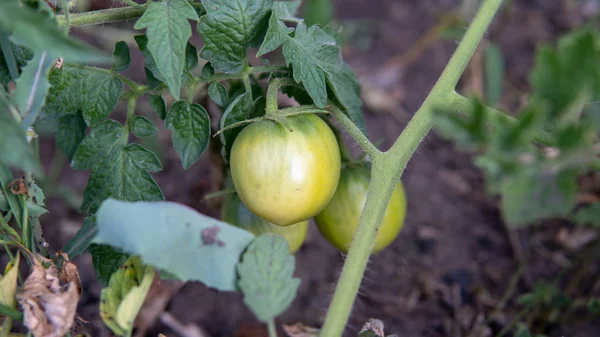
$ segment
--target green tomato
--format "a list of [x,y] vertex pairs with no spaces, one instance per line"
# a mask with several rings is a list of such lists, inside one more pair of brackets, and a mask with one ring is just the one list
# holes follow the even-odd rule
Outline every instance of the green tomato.
[[284,237],[288,242],[290,253],[294,254],[303,245],[308,229],[309,221],[307,220],[285,227],[279,226],[262,219],[254,214],[242,203],[237,194],[233,194],[225,199],[221,212],[221,220],[248,231],[257,236],[266,233],[271,233]]
[[[340,180],[336,193],[327,207],[319,214],[315,218],[320,233],[334,246],[346,254],[358,226],[360,216],[364,207],[370,180],[370,170],[363,167],[350,167],[342,169]],[[402,184],[398,183],[394,190],[377,235],[372,253],[376,253],[387,247],[397,236],[403,226],[407,208],[405,192]]]
[[335,136],[329,126],[317,115],[300,115],[284,119],[284,124],[270,120],[263,120],[252,124],[243,129],[236,138],[233,144],[230,157],[230,167],[234,186],[242,201],[253,213],[266,220],[280,226],[288,226],[309,219],[326,207],[334,194],[338,184],[341,167],[339,147]]

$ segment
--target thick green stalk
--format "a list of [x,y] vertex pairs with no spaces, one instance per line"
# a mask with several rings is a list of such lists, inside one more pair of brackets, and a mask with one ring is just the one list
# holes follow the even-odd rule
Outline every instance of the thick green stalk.
[[[70,15],[70,27],[77,27],[91,25],[102,24],[138,18],[145,12],[145,7],[141,6],[139,7],[129,7],[113,8],[82,13],[75,13]],[[56,15],[57,19],[61,26],[67,22],[65,15]]]
[[[373,159],[371,183],[369,189],[364,209],[360,219],[357,231],[352,242],[320,335],[324,337],[337,337],[342,335],[355,299],[373,246],[377,231],[396,183],[401,176],[410,158],[433,125],[432,117],[434,108],[441,107],[447,108],[447,104],[454,105],[447,100],[455,91],[455,87],[459,79],[501,4],[503,0],[485,0],[453,56],[436,84],[425,101],[390,150]],[[449,106],[453,111],[457,106]],[[349,132],[353,137],[355,132]]]

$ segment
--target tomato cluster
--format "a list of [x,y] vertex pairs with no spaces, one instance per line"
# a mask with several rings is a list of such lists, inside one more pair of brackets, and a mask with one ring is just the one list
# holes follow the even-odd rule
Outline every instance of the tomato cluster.
[[[317,115],[308,114],[289,117],[282,121],[266,119],[253,123],[243,129],[235,139],[230,156],[231,180],[236,193],[226,197],[222,210],[222,220],[258,235],[268,232],[282,236],[288,241],[290,252],[295,253],[305,241],[309,219],[314,218],[319,231],[327,241],[342,252],[347,252],[357,227],[365,202],[370,180],[370,169],[356,163],[343,165],[338,142],[329,125]],[[406,211],[406,200],[402,183],[397,183],[376,238],[373,254],[388,246],[395,239],[403,225]]]

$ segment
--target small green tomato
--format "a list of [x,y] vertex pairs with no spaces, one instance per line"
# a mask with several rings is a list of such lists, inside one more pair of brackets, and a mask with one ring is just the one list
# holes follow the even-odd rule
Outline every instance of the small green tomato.
[[[370,170],[363,167],[348,167],[342,169],[339,185],[334,196],[328,206],[315,217],[319,231],[332,245],[342,252],[347,253],[358,225],[360,216],[364,207],[370,180]],[[387,247],[397,236],[403,226],[407,207],[405,193],[402,183],[398,183],[392,195],[377,235],[372,253],[376,253]]]

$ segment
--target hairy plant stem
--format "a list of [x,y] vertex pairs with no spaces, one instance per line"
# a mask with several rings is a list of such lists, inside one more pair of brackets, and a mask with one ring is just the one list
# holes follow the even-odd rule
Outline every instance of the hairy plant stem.
[[278,336],[276,331],[276,327],[275,324],[274,319],[271,319],[267,321],[267,322],[269,337],[276,337]]
[[334,114],[344,126],[348,126],[348,131],[363,148],[376,154],[372,161],[372,176],[365,205],[354,238],[352,242],[320,335],[324,337],[337,337],[342,335],[359,288],[374,242],[377,232],[392,193],[409,160],[433,125],[433,110],[437,108],[453,111],[459,110],[458,103],[448,99],[454,95],[456,85],[503,0],[487,0],[483,3],[460,44],[434,87],[424,102],[391,148],[385,153],[375,152],[368,141],[351,126],[339,112]]

